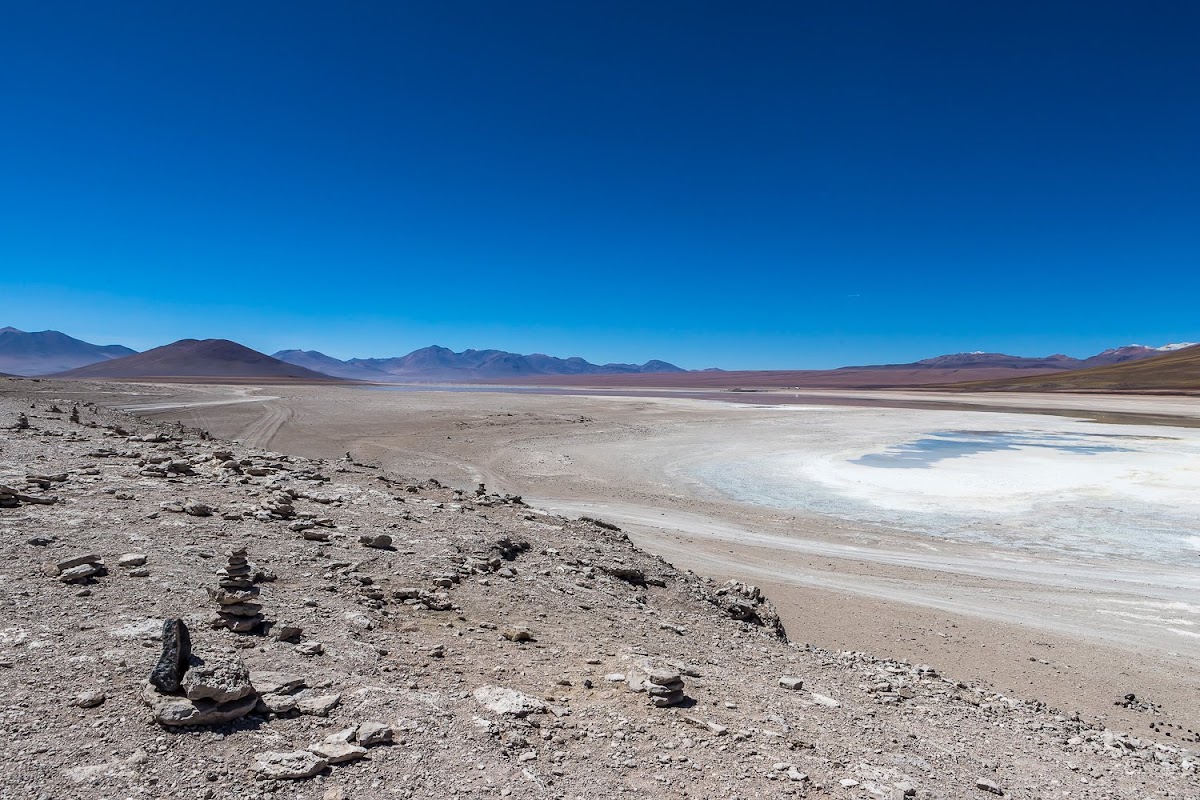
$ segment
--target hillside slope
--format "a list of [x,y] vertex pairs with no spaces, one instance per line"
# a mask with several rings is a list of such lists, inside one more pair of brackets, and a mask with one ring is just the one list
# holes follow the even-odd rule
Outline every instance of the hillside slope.
[[1185,349],[1169,352],[1146,359],[1043,376],[975,382],[947,386],[947,388],[969,391],[1143,391],[1200,392],[1200,346],[1192,346]]
[[286,363],[234,342],[222,339],[209,339],[203,340],[185,339],[149,351],[60,373],[54,377],[81,379],[142,378],[280,379],[327,382],[339,379],[302,367]]

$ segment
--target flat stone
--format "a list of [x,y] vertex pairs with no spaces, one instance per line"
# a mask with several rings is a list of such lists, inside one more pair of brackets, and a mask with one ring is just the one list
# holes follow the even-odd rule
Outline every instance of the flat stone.
[[182,687],[189,700],[210,700],[220,703],[232,702],[255,694],[255,689],[250,680],[248,668],[239,660],[234,658],[213,659],[204,664],[189,666],[182,679]]
[[147,557],[145,554],[131,553],[120,556],[118,560],[118,566],[125,568],[140,567],[147,563]]
[[341,695],[336,693],[329,695],[302,695],[297,698],[297,709],[303,714],[319,716],[326,716],[340,703]]
[[647,692],[652,696],[667,696],[684,690],[684,685],[682,681],[678,681],[674,683],[665,685],[651,684],[647,685]]
[[365,722],[359,725],[356,734],[356,740],[361,746],[368,747],[391,743],[393,739],[393,730],[391,726],[377,722]]
[[264,607],[258,603],[239,603],[224,605],[220,608],[219,613],[223,615],[230,615],[243,617],[247,617],[259,615]]
[[208,589],[209,598],[221,605],[235,605],[254,601],[259,596],[259,588],[254,587],[241,591],[231,591],[222,589],[216,590]]
[[284,780],[299,780],[313,777],[328,767],[328,761],[308,750],[289,752],[280,752],[272,751],[256,754],[254,769],[257,776],[263,779]]
[[813,692],[809,695],[812,701],[820,705],[831,708],[839,708],[842,704],[834,699],[825,695]]
[[64,572],[75,567],[87,564],[97,564],[102,562],[101,556],[94,554],[85,554],[56,562],[56,567],[60,573]]
[[647,677],[651,683],[659,685],[668,685],[676,683],[681,680],[681,675],[677,670],[669,669],[653,669],[648,672]]
[[547,708],[544,702],[509,688],[493,686],[482,686],[473,691],[473,695],[476,701],[492,712],[503,715],[523,717],[531,713],[545,712]]
[[256,707],[256,711],[263,712],[270,712],[276,714],[286,714],[297,710],[297,699],[294,695],[280,694],[265,694],[260,696]]
[[153,686],[147,685],[143,691],[143,701],[151,707],[156,721],[166,726],[215,725],[224,724],[246,716],[254,709],[257,703],[257,697],[252,694],[235,701],[223,704],[208,700],[191,700],[185,697],[161,694]]
[[80,708],[91,708],[96,707],[105,702],[106,696],[104,692],[99,690],[80,693],[74,699],[73,704]]
[[57,578],[62,582],[67,583],[77,582],[85,580],[99,574],[101,570],[99,566],[95,564],[88,563],[72,567],[61,571]]
[[203,503],[191,501],[183,505],[183,510],[187,515],[202,517],[210,516],[213,512],[213,508]]
[[220,621],[221,625],[231,631],[237,633],[248,633],[253,631],[262,624],[263,620],[262,616],[249,617],[227,616],[221,616]]
[[779,685],[783,688],[791,690],[799,690],[803,688],[803,680],[797,677],[786,676],[779,678]]
[[341,729],[334,733],[328,735],[322,740],[326,743],[341,744],[353,743],[356,740],[357,726]]
[[367,754],[367,748],[347,743],[335,743],[326,741],[314,744],[310,746],[309,750],[324,759],[330,764],[346,763],[361,758]]
[[294,651],[301,655],[320,655],[325,651],[322,643],[318,641],[308,641],[297,645]]
[[279,671],[256,671],[249,672],[249,680],[260,694],[289,694],[305,687],[306,683],[304,678],[298,675]]

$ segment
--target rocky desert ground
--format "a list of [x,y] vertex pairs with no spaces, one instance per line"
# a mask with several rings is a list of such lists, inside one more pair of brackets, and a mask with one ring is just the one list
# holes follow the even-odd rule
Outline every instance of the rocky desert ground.
[[142,388],[0,379],[0,543],[5,556],[0,593],[0,798],[103,798],[663,797],[1200,798],[1194,731],[1163,718],[1152,699],[1117,697],[1133,724],[1109,728],[1097,715],[992,688],[942,666],[804,644],[803,612],[784,621],[761,588],[689,572],[637,548],[619,527],[601,518],[557,516],[484,483],[435,480],[417,462],[380,467],[360,457],[310,457],[217,438],[204,429],[135,417],[111,407]]

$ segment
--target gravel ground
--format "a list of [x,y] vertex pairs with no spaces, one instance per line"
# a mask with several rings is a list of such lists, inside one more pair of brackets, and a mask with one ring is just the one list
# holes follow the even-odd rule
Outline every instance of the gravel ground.
[[[514,497],[381,471],[349,460],[319,460],[266,452],[92,406],[86,385],[0,380],[0,486],[0,571],[0,798],[145,797],[198,798],[563,797],[1200,797],[1192,731],[1160,728],[1149,705],[1144,731],[1112,731],[1071,713],[971,685],[931,667],[790,643],[769,601],[751,586],[716,583],[637,550],[622,532],[600,521],[539,514]],[[260,702],[249,714],[221,726],[160,725],[143,699],[150,671],[160,659],[163,619],[183,619],[199,658],[246,666]],[[248,635],[213,626],[218,606],[211,596],[229,552],[246,547],[265,623]],[[263,753],[307,752],[313,776],[280,780]],[[281,703],[278,672],[304,684]],[[368,743],[367,729],[390,731],[391,743]],[[659,708],[653,698],[678,698],[677,679],[683,683],[681,703]],[[92,574],[70,580],[81,556]]]

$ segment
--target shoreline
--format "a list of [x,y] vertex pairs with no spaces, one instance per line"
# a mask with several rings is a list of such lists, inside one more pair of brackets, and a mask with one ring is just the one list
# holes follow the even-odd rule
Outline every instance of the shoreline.
[[[690,505],[701,518],[762,529],[773,524],[795,525],[795,515],[687,500],[667,486],[628,485],[630,453],[646,444],[637,434],[736,414],[724,403],[700,403],[691,398],[662,398],[432,392],[373,392],[374,402],[355,401],[354,420],[347,416],[347,392],[331,389],[295,389],[290,395],[271,386],[278,400],[162,410],[150,414],[208,428],[219,435],[250,434],[256,444],[309,456],[355,453],[355,457],[399,472],[431,474],[458,486],[483,481],[551,510],[588,511],[622,525],[642,550],[663,555],[681,568],[759,583],[770,593],[794,638],[827,647],[861,650],[950,667],[991,684],[1069,706],[1074,698],[1085,712],[1133,726],[1143,722],[1137,715],[1112,707],[1113,700],[1131,691],[1163,703],[1169,719],[1193,728],[1200,714],[1194,658],[1184,649],[1140,653],[1137,641],[1103,641],[1081,621],[1044,619],[1047,602],[1083,605],[1137,585],[1108,576],[1096,586],[1060,586],[1029,578],[1014,581],[948,569],[934,570],[879,559],[881,533],[841,520],[816,517],[803,520],[798,535],[821,546],[803,554],[746,539],[697,535],[702,526],[683,515]],[[595,448],[589,435],[611,428],[609,437],[634,449],[607,454],[607,464],[571,463]],[[790,577],[771,573],[779,564],[789,565]],[[1142,593],[1144,601],[1171,602],[1178,598],[1157,598]],[[931,587],[944,587],[946,597],[933,597]],[[561,463],[535,463],[538,458],[566,460]],[[885,403],[905,398],[875,398]]]

